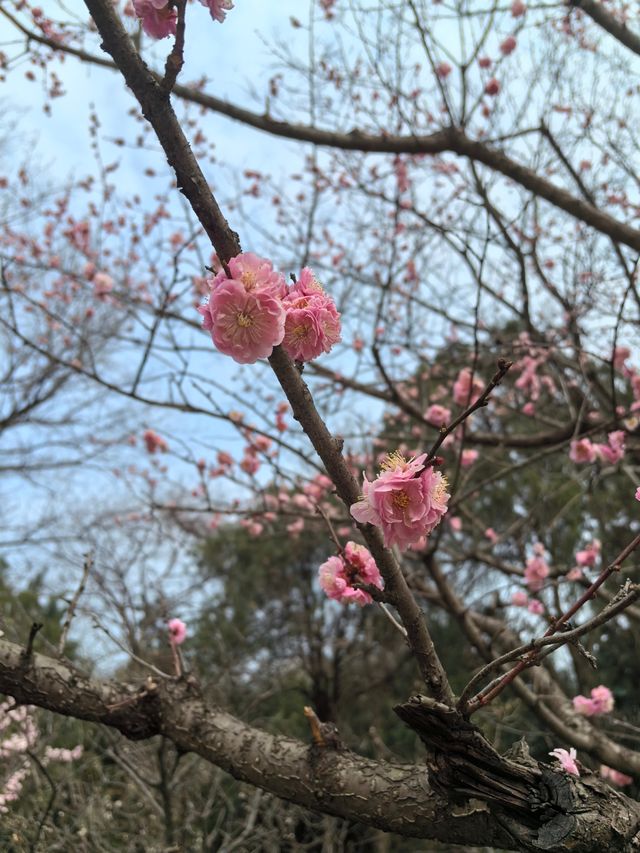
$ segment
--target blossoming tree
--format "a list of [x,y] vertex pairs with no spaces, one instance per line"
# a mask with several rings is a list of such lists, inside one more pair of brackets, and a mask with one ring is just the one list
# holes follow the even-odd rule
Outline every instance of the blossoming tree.
[[[286,45],[278,54],[287,72],[269,79],[269,106],[261,113],[224,100],[201,83],[184,84],[192,19],[218,39],[236,11],[228,0],[205,2],[211,17],[181,0],[141,0],[121,9],[107,0],[85,0],[90,20],[77,25],[23,2],[0,13],[24,37],[55,98],[62,94],[55,69],[62,60],[105,70],[133,93],[141,143],[154,139],[173,176],[151,211],[105,187],[116,167],[103,169],[106,215],[90,202],[83,220],[59,206],[42,217],[45,236],[64,227],[77,254],[53,264],[51,244],[4,227],[3,328],[28,349],[133,405],[226,426],[243,442],[240,457],[210,442],[197,454],[176,421],[171,438],[154,424],[121,440],[123,458],[142,442],[150,467],[129,473],[146,491],[128,520],[202,540],[234,524],[246,539],[265,539],[282,520],[291,541],[324,536],[308,616],[349,611],[341,639],[371,624],[371,643],[392,628],[415,667],[416,695],[395,697],[398,722],[415,732],[425,748],[419,762],[360,755],[334,726],[335,703],[299,708],[311,731],[307,742],[264,730],[217,706],[188,662],[189,620],[166,612],[171,664],[138,681],[90,679],[63,657],[38,654],[35,630],[26,646],[0,639],[0,689],[16,701],[115,729],[134,741],[158,737],[256,787],[310,809],[408,836],[521,850],[634,850],[639,842],[640,808],[616,788],[639,777],[640,756],[615,729],[616,683],[600,684],[592,669],[621,630],[637,638],[639,588],[630,572],[638,545],[638,443],[640,375],[636,352],[639,316],[635,107],[639,22],[622,3],[495,4],[480,11],[474,3],[311,3],[308,25],[292,16],[292,33],[306,33],[307,62]],[[225,206],[206,161],[207,133],[188,112],[193,106],[309,147],[290,183],[306,182],[304,191],[279,190],[265,163],[247,170]],[[90,346],[92,314],[70,318],[62,352],[27,321],[35,308],[52,329],[81,292],[119,319],[111,335],[121,348],[111,364],[97,365]],[[513,696],[549,731],[553,748],[533,757],[523,742],[503,754],[488,733]],[[457,628],[475,663],[459,685],[444,662],[452,653],[435,642],[440,612]],[[34,263],[43,269],[42,291],[26,292],[21,277]],[[104,569],[91,580],[114,600],[114,579]],[[93,217],[106,235],[101,250],[87,240]],[[136,663],[146,662],[123,604]],[[244,366],[235,386],[224,372],[234,363]],[[262,247],[241,240],[226,216]],[[299,121],[294,102],[307,105],[309,120]],[[179,190],[186,206],[172,213]]]

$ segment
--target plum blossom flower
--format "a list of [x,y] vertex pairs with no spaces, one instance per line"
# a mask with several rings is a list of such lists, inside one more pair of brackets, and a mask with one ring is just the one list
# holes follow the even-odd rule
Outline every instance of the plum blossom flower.
[[639,501],[640,501],[640,486],[638,486],[635,493],[635,499]]
[[433,404],[424,412],[424,419],[429,423],[435,426],[440,427],[444,426],[451,418],[451,411],[445,407],[438,404]]
[[528,603],[527,608],[529,612],[535,615],[540,615],[544,613],[544,606],[542,602],[537,599],[531,599]]
[[566,772],[576,776],[580,776],[580,773],[576,763],[577,754],[575,748],[571,747],[569,751],[562,748],[556,748],[548,754],[558,759],[562,767]]
[[355,588],[353,583],[363,583],[383,589],[383,582],[375,561],[369,551],[365,547],[354,542],[349,541],[341,555],[331,557],[319,567],[319,580],[322,588],[330,599],[345,603],[352,601],[361,606],[372,603],[373,599],[369,593],[364,590]]
[[484,389],[483,383],[477,378],[472,376],[472,372],[470,368],[463,368],[459,373],[453,387],[453,397],[456,404],[462,406],[468,406],[475,402]]
[[585,567],[592,567],[594,566],[601,549],[601,542],[597,539],[593,539],[586,547],[586,548],[576,553],[576,562],[578,566]]
[[500,50],[503,55],[508,55],[514,51],[517,45],[517,42],[514,36],[511,35],[506,38],[503,41],[500,45]]
[[286,312],[284,336],[282,342],[283,347],[294,361],[307,362],[317,357],[323,352],[329,352],[335,343],[341,340],[340,315],[332,298],[326,294],[310,268],[304,268],[301,272],[299,279],[282,302]]
[[501,86],[499,81],[494,77],[488,80],[485,86],[485,93],[490,96],[496,96],[500,91]]
[[588,438],[584,438],[577,440],[573,440],[570,445],[569,457],[575,464],[586,463],[592,463],[596,458],[596,451],[594,446]]
[[180,645],[185,641],[187,630],[185,623],[176,617],[168,621],[169,643],[174,646]]
[[[204,316],[203,327],[211,333],[212,340],[219,351],[230,356],[236,361],[243,364],[254,363],[260,358],[265,358],[271,355],[273,347],[281,343],[284,335],[285,312],[281,301],[268,286],[264,289],[247,289],[242,280],[226,279],[214,286],[208,304],[197,309]],[[244,276],[251,277],[253,271],[248,271]]]
[[527,8],[525,3],[521,0],[513,0],[511,8],[511,13],[513,17],[519,17],[525,14]]
[[159,39],[176,34],[177,12],[175,8],[169,8],[167,0],[133,0],[133,6],[137,17],[141,19],[142,27],[145,33],[153,38]]
[[234,8],[233,0],[200,0],[202,5],[209,8],[210,14],[213,20],[223,23],[226,16],[226,12]]
[[630,784],[633,782],[633,778],[621,772],[604,765],[600,765],[600,776],[605,779],[618,786],[625,786]]
[[351,515],[360,523],[370,523],[382,528],[385,543],[389,548],[396,543],[400,549],[405,549],[430,533],[447,511],[448,496],[446,479],[431,466],[424,467],[425,453],[408,461],[397,452],[386,457],[382,465],[382,473],[371,483],[364,476],[363,497],[350,508]]
[[527,594],[523,591],[517,591],[512,594],[511,601],[514,606],[521,607],[526,607],[529,600]]
[[464,449],[461,454],[461,466],[464,468],[469,467],[474,464],[477,460],[479,455],[478,451],[474,449]]
[[617,430],[608,434],[608,444],[597,444],[593,446],[597,457],[613,465],[623,459],[625,451],[625,434],[623,430]]
[[143,438],[147,452],[153,455],[156,451],[167,452],[169,448],[166,440],[159,435],[154,430],[148,429],[143,434]]
[[444,79],[450,75],[452,68],[450,64],[444,61],[442,61],[436,65],[436,72],[439,78]]
[[574,697],[572,701],[575,711],[584,716],[599,716],[611,712],[614,706],[614,698],[610,689],[603,685],[591,689],[591,698],[580,695]]
[[524,574],[525,580],[529,588],[533,592],[537,592],[541,590],[544,584],[544,581],[549,574],[550,568],[542,554],[537,553],[527,560],[526,566]]

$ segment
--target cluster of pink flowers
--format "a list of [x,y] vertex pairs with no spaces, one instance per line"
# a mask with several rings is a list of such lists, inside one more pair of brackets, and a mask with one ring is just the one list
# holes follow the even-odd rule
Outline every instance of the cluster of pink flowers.
[[527,560],[524,576],[527,585],[532,592],[537,592],[541,590],[545,580],[549,576],[550,568],[544,557],[544,548],[539,542],[534,547],[534,555]]
[[228,266],[231,277],[223,270],[210,280],[211,291],[208,303],[198,308],[204,319],[203,326],[208,330],[217,349],[240,363],[251,363],[270,356],[274,346],[282,344],[286,352],[296,361],[309,361],[330,350],[340,339],[340,316],[332,299],[325,292],[309,268],[303,269],[295,285],[288,288],[282,275],[274,270],[271,262],[252,253],[243,253],[230,260]]
[[[144,32],[152,38],[160,39],[176,34],[177,12],[175,8],[169,5],[169,0],[133,0],[133,6],[136,15],[141,21]],[[232,0],[199,0],[203,5],[208,8],[213,19],[221,23],[225,20],[226,12],[234,7]]]
[[163,452],[167,452],[169,448],[167,442],[159,435],[154,431],[148,428],[143,434],[143,438],[147,452],[153,454],[158,451]]
[[484,385],[481,380],[474,376],[470,368],[463,368],[459,373],[453,387],[453,397],[456,404],[462,406],[467,407],[476,401],[484,389]]
[[590,717],[602,715],[611,712],[614,706],[614,700],[613,695],[610,689],[603,685],[601,685],[592,689],[590,698],[580,695],[575,696],[572,701],[574,708],[579,714]]
[[580,776],[580,772],[576,763],[577,755],[575,748],[571,747],[569,751],[562,748],[556,748],[548,754],[558,759],[562,767],[566,772],[576,776]]
[[430,424],[439,428],[445,426],[451,420],[451,411],[447,408],[438,404],[433,404],[424,412],[424,419]]
[[609,767],[605,765],[600,765],[600,776],[617,786],[625,786],[631,784],[633,781],[632,777]]
[[169,642],[173,646],[181,645],[186,638],[187,630],[185,623],[176,617],[168,621]]
[[355,588],[352,584],[359,583],[368,584],[379,589],[383,589],[383,581],[375,561],[369,551],[362,545],[349,541],[340,555],[331,557],[319,567],[319,580],[322,588],[330,599],[343,603],[354,602],[360,606],[372,603],[373,599],[369,593],[362,589]]
[[575,464],[592,463],[598,460],[606,462],[613,465],[623,459],[625,451],[625,434],[623,430],[617,430],[608,434],[608,443],[593,443],[588,438],[578,439],[571,442],[569,457]]
[[599,539],[594,539],[582,550],[577,552],[575,556],[577,567],[594,567],[601,550],[601,543]]
[[544,613],[544,605],[537,598],[530,599],[524,591],[517,591],[513,593],[511,601],[514,606],[527,608],[529,612],[535,615],[540,615]]
[[389,547],[396,545],[403,550],[418,542],[432,531],[447,511],[449,496],[446,478],[431,466],[424,467],[426,453],[408,461],[398,453],[388,455],[383,462],[381,474],[371,483],[364,475],[363,497],[350,508],[351,515],[360,523],[370,523],[382,528],[385,544]]

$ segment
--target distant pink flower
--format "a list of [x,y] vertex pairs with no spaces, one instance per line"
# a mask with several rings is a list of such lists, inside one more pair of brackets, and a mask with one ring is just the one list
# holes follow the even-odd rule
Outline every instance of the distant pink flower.
[[566,576],[567,580],[571,581],[575,581],[581,579],[583,575],[582,569],[578,567],[574,567],[568,572]]
[[544,613],[544,606],[540,600],[536,599],[531,599],[527,606],[529,612],[535,615],[540,615]]
[[287,525],[287,531],[292,535],[296,536],[300,534],[304,528],[305,522],[303,518],[300,518],[295,521]]
[[585,566],[592,567],[594,566],[601,549],[601,544],[599,540],[595,539],[589,543],[585,549],[576,553],[576,562],[578,566]]
[[169,8],[167,0],[133,0],[133,6],[137,17],[141,19],[142,27],[145,33],[153,38],[159,39],[176,34],[177,13],[175,8]]
[[494,545],[498,540],[498,535],[492,527],[488,527],[484,532],[484,536]]
[[556,748],[548,754],[558,759],[562,767],[566,772],[576,776],[580,776],[580,773],[576,763],[577,754],[575,748],[571,747],[569,751],[562,748]]
[[92,283],[93,283],[93,288],[94,296],[100,300],[104,300],[104,297],[113,290],[113,279],[108,274],[99,272],[94,275]]
[[455,532],[459,532],[462,528],[462,521],[460,517],[456,516],[449,516],[449,522],[450,526]]
[[446,79],[452,71],[452,67],[448,63],[443,61],[436,65],[436,72],[439,78]]
[[320,584],[328,597],[342,603],[354,602],[360,606],[371,603],[374,599],[364,590],[354,588],[353,583],[362,583],[374,586],[379,589],[383,589],[383,582],[375,561],[370,553],[365,547],[351,541],[346,546],[342,555],[331,557],[320,566],[319,571]]
[[464,468],[469,467],[475,463],[478,458],[479,454],[477,450],[471,449],[464,449],[461,454],[461,466]]
[[514,51],[517,45],[517,42],[514,36],[510,35],[500,44],[500,50],[503,55],[508,55]]
[[575,464],[586,463],[592,463],[596,458],[596,451],[594,446],[588,438],[584,438],[577,440],[573,440],[570,445],[569,457]]
[[451,418],[451,411],[445,407],[438,404],[433,404],[424,412],[424,417],[427,422],[439,428],[447,424]]
[[527,8],[525,3],[520,0],[513,0],[511,8],[511,13],[513,17],[519,17],[525,14]]
[[389,548],[396,543],[400,549],[405,549],[433,530],[447,511],[448,496],[446,479],[431,466],[423,468],[426,453],[408,461],[396,453],[386,457],[381,474],[371,483],[364,476],[363,497],[350,507],[351,515],[360,523],[370,523],[382,528],[385,543]]
[[456,404],[462,406],[468,406],[476,401],[484,389],[483,383],[476,377],[472,378],[472,372],[470,368],[464,368],[459,373],[453,387],[453,396]]
[[329,352],[335,343],[341,341],[341,333],[340,315],[332,298],[327,295],[309,268],[303,268],[298,281],[283,300],[283,305],[286,312],[284,337],[282,341],[283,349],[296,361],[307,362],[317,357],[324,352]]
[[526,607],[529,600],[527,594],[523,591],[517,591],[512,594],[512,598],[511,600],[513,605],[519,607]]
[[537,592],[541,590],[544,584],[544,581],[550,572],[550,568],[542,555],[537,555],[528,559],[524,574],[525,580],[529,588],[533,592]]
[[499,81],[495,78],[490,78],[487,82],[485,86],[485,93],[490,96],[496,96],[500,91],[501,86]]
[[143,439],[148,453],[153,454],[157,451],[163,452],[167,452],[169,448],[167,442],[159,435],[154,431],[148,428],[143,434]]
[[522,409],[522,413],[527,416],[532,417],[535,413],[535,403],[529,401],[523,405]]
[[200,0],[201,4],[209,9],[212,19],[221,23],[224,22],[226,15],[226,11],[231,10],[234,6],[232,0]]
[[625,434],[623,430],[618,430],[608,434],[608,444],[598,444],[594,445],[594,450],[597,457],[610,464],[615,465],[624,458],[625,450]]
[[83,746],[80,744],[71,749],[50,747],[51,746],[45,746],[45,758],[49,760],[60,761],[64,763],[70,763],[82,757],[83,751]]
[[492,60],[488,57],[487,56],[483,56],[478,59],[478,63],[479,67],[485,69],[489,68],[492,64]]
[[203,327],[208,330],[217,349],[221,352],[230,356],[239,363],[254,363],[260,358],[265,358],[271,355],[273,347],[281,343],[284,335],[285,312],[281,300],[267,289],[246,289],[242,282],[234,279],[225,279],[214,287],[207,305],[201,306],[197,309],[204,317]]
[[173,618],[168,622],[169,640],[171,644],[175,646],[180,645],[183,643],[186,637],[187,629],[185,623],[177,618]]
[[639,501],[640,501],[640,486],[638,487],[637,488],[635,494],[635,499]]
[[580,695],[574,697],[572,701],[575,711],[584,716],[597,716],[612,712],[614,705],[614,698],[610,689],[603,684],[591,690],[591,698]]
[[618,786],[625,786],[630,784],[633,782],[633,778],[623,773],[604,765],[600,765],[600,773],[601,777]]

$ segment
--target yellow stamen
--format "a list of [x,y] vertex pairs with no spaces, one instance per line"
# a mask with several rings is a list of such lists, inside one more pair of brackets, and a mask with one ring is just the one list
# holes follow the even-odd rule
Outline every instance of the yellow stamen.
[[382,461],[379,468],[383,471],[392,470],[399,466],[402,466],[406,464],[406,460],[403,455],[396,451],[394,451],[386,456]]
[[407,494],[403,491],[394,491],[392,499],[393,504],[399,508],[404,509],[409,505],[409,498]]
[[242,328],[246,328],[250,327],[254,324],[254,320],[250,315],[240,312],[236,318],[237,325]]

